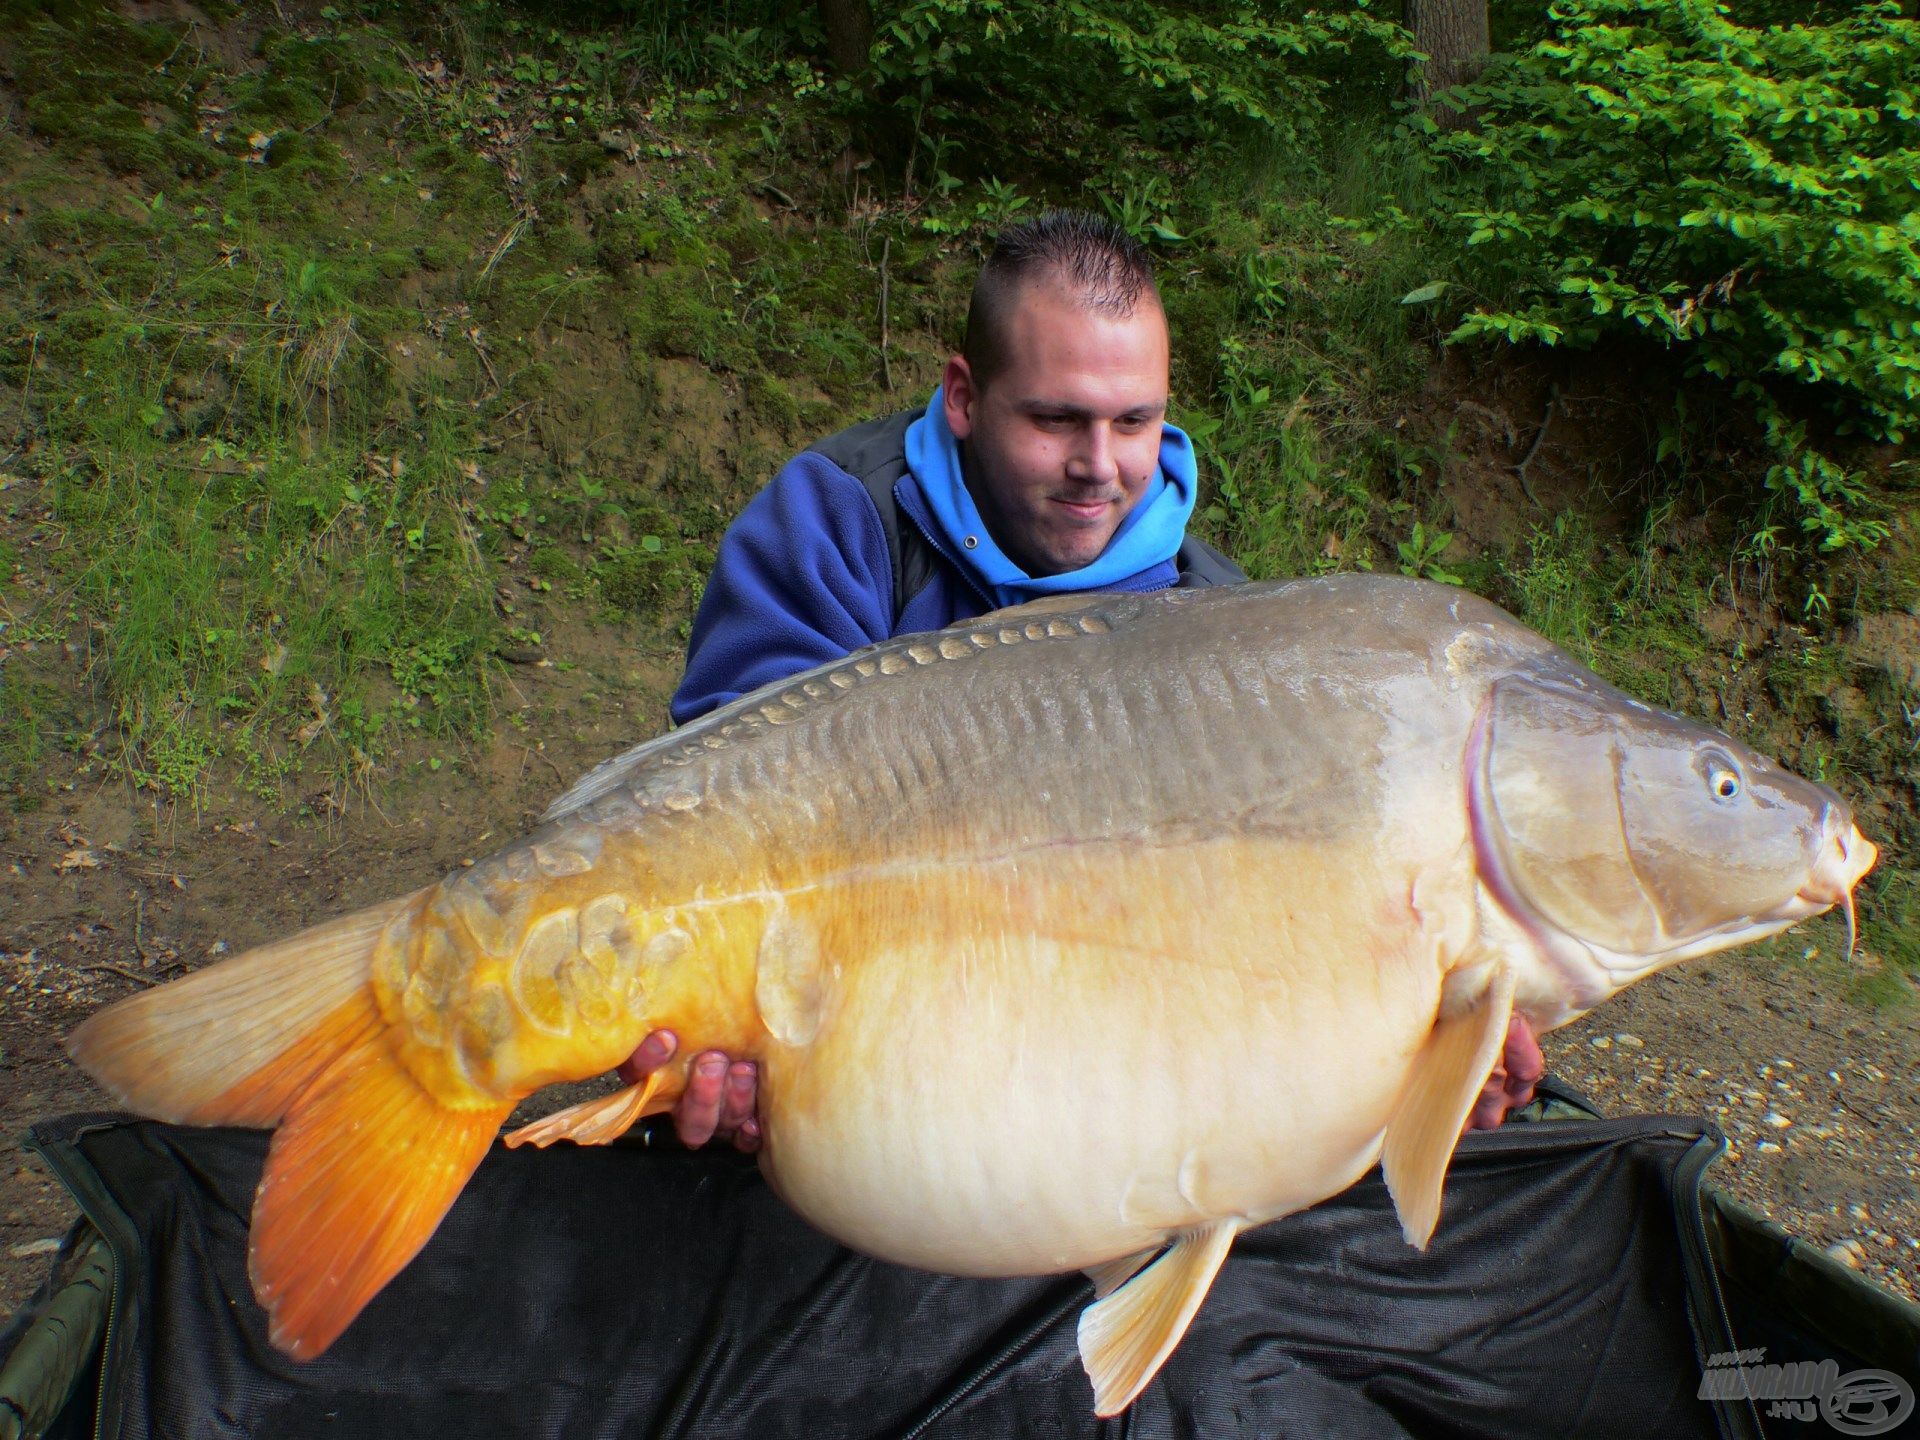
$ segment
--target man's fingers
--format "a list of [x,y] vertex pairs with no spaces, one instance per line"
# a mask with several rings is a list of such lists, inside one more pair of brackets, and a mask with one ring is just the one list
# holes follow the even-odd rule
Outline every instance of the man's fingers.
[[629,1058],[616,1067],[616,1073],[628,1084],[641,1084],[655,1071],[672,1059],[678,1048],[677,1035],[669,1030],[653,1031]]
[[718,1134],[729,1135],[738,1132],[755,1113],[757,1086],[757,1068],[752,1062],[740,1061],[732,1064],[728,1069],[718,1125]]
[[1544,1076],[1546,1067],[1542,1051],[1528,1021],[1517,1013],[1511,1020],[1501,1063],[1510,1077],[1510,1091],[1514,1081],[1522,1085],[1530,1095],[1533,1086]]
[[1526,1019],[1516,1013],[1511,1020],[1497,1076],[1504,1069],[1504,1097],[1506,1106],[1513,1109],[1524,1107],[1532,1100],[1535,1087],[1545,1074],[1545,1061],[1536,1037]]
[[1508,1106],[1506,1091],[1506,1077],[1502,1069],[1496,1067],[1483,1087],[1463,1128],[1463,1132],[1496,1128],[1503,1122]]
[[[696,1056],[689,1068],[686,1087],[673,1112],[676,1132],[684,1145],[696,1149],[718,1135],[731,1136],[739,1149],[750,1154],[759,1148],[762,1136],[755,1116],[758,1066],[746,1061],[730,1064],[724,1052],[708,1051]],[[678,1038],[670,1029],[652,1032],[632,1055],[615,1069],[628,1084],[638,1084],[673,1059],[678,1049]]]
[[1500,1059],[1491,1073],[1468,1119],[1466,1130],[1498,1128],[1510,1111],[1523,1107],[1531,1101],[1536,1085],[1546,1072],[1544,1058],[1530,1025],[1524,1017],[1517,1014],[1512,1017]]
[[710,1051],[698,1056],[691,1067],[686,1089],[674,1112],[676,1131],[683,1144],[690,1148],[698,1148],[711,1139],[718,1127],[728,1068],[726,1056]]

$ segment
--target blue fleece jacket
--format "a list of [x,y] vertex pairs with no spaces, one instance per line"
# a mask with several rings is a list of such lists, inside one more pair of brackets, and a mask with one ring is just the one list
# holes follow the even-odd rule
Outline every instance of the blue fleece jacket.
[[824,456],[811,451],[794,458],[747,506],[725,534],[692,629],[685,674],[670,706],[673,720],[682,724],[741,695],[894,635],[926,631],[1048,594],[1086,590],[1145,591],[1171,587],[1179,578],[1175,561],[1197,493],[1195,461],[1189,438],[1171,425],[1164,428],[1160,470],[1101,556],[1080,570],[1049,577],[1030,577],[994,545],[963,482],[959,447],[945,421],[938,390],[927,410],[906,432],[907,472],[894,487],[894,499],[907,522],[919,528],[943,562],[896,619],[892,561],[879,512],[864,483]]

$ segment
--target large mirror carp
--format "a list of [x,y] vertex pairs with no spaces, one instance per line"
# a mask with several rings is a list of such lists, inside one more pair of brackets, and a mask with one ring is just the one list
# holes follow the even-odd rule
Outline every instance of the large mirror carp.
[[[1876,854],[1840,798],[1717,733],[1631,699],[1489,603],[1455,587],[1347,574],[1284,584],[1047,601],[933,634],[902,637],[763,690],[600,766],[552,807],[529,838],[428,888],[261,948],[104,1010],[72,1037],[75,1058],[132,1110],[181,1123],[278,1127],[254,1208],[250,1269],[276,1344],[295,1357],[319,1354],[428,1239],[518,1101],[544,1086],[607,1072],[655,1028],[759,1062],[765,1175],[796,1211],[849,1246],[914,1267],[991,1277],[1087,1269],[1100,1296],[1081,1319],[1080,1346],[1101,1415],[1125,1408],[1177,1344],[1238,1231],[1317,1203],[1382,1163],[1408,1241],[1423,1246],[1438,1222],[1447,1161],[1515,1012],[1551,1030],[1661,967],[1777,932],[1850,899]],[[677,1098],[685,1065],[539,1121],[509,1140],[605,1142]]]

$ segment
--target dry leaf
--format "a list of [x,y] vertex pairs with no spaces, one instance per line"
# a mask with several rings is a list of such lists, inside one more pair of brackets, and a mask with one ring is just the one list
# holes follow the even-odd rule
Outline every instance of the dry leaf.
[[100,863],[96,853],[89,849],[73,849],[65,852],[55,868],[60,872],[65,873],[82,869],[97,869]]

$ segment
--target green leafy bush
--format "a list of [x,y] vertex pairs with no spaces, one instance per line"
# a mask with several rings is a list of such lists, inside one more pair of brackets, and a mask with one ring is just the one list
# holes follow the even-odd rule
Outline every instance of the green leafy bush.
[[[1253,129],[1284,141],[1298,141],[1325,117],[1327,92],[1337,85],[1352,91],[1354,75],[1392,75],[1397,68],[1378,57],[1406,55],[1412,47],[1404,31],[1358,6],[1320,10],[1296,3],[1254,9],[1226,2],[1170,4],[1155,0],[908,0],[878,16],[873,57],[872,94],[910,116],[918,175],[936,196],[962,183],[950,172],[978,156],[1024,152],[1051,155],[1083,174],[1115,170],[1129,143],[1169,149],[1221,141]],[[1170,230],[1166,215],[1157,212],[1142,218]]]
[[1480,112],[1478,128],[1433,138],[1434,153],[1455,168],[1442,223],[1473,254],[1467,273],[1490,301],[1465,317],[1453,335],[1584,346],[1623,332],[1689,348],[1697,371],[1732,381],[1759,403],[1774,440],[1792,440],[1770,485],[1802,503],[1808,526],[1828,549],[1873,538],[1873,527],[1845,509],[1851,483],[1829,462],[1803,462],[1797,429],[1783,421],[1758,383],[1764,379],[1807,384],[1844,430],[1899,443],[1920,424],[1920,23],[1901,18],[1898,4],[1872,3],[1824,24],[1744,26],[1713,0],[1557,0],[1548,36],[1453,97]]

